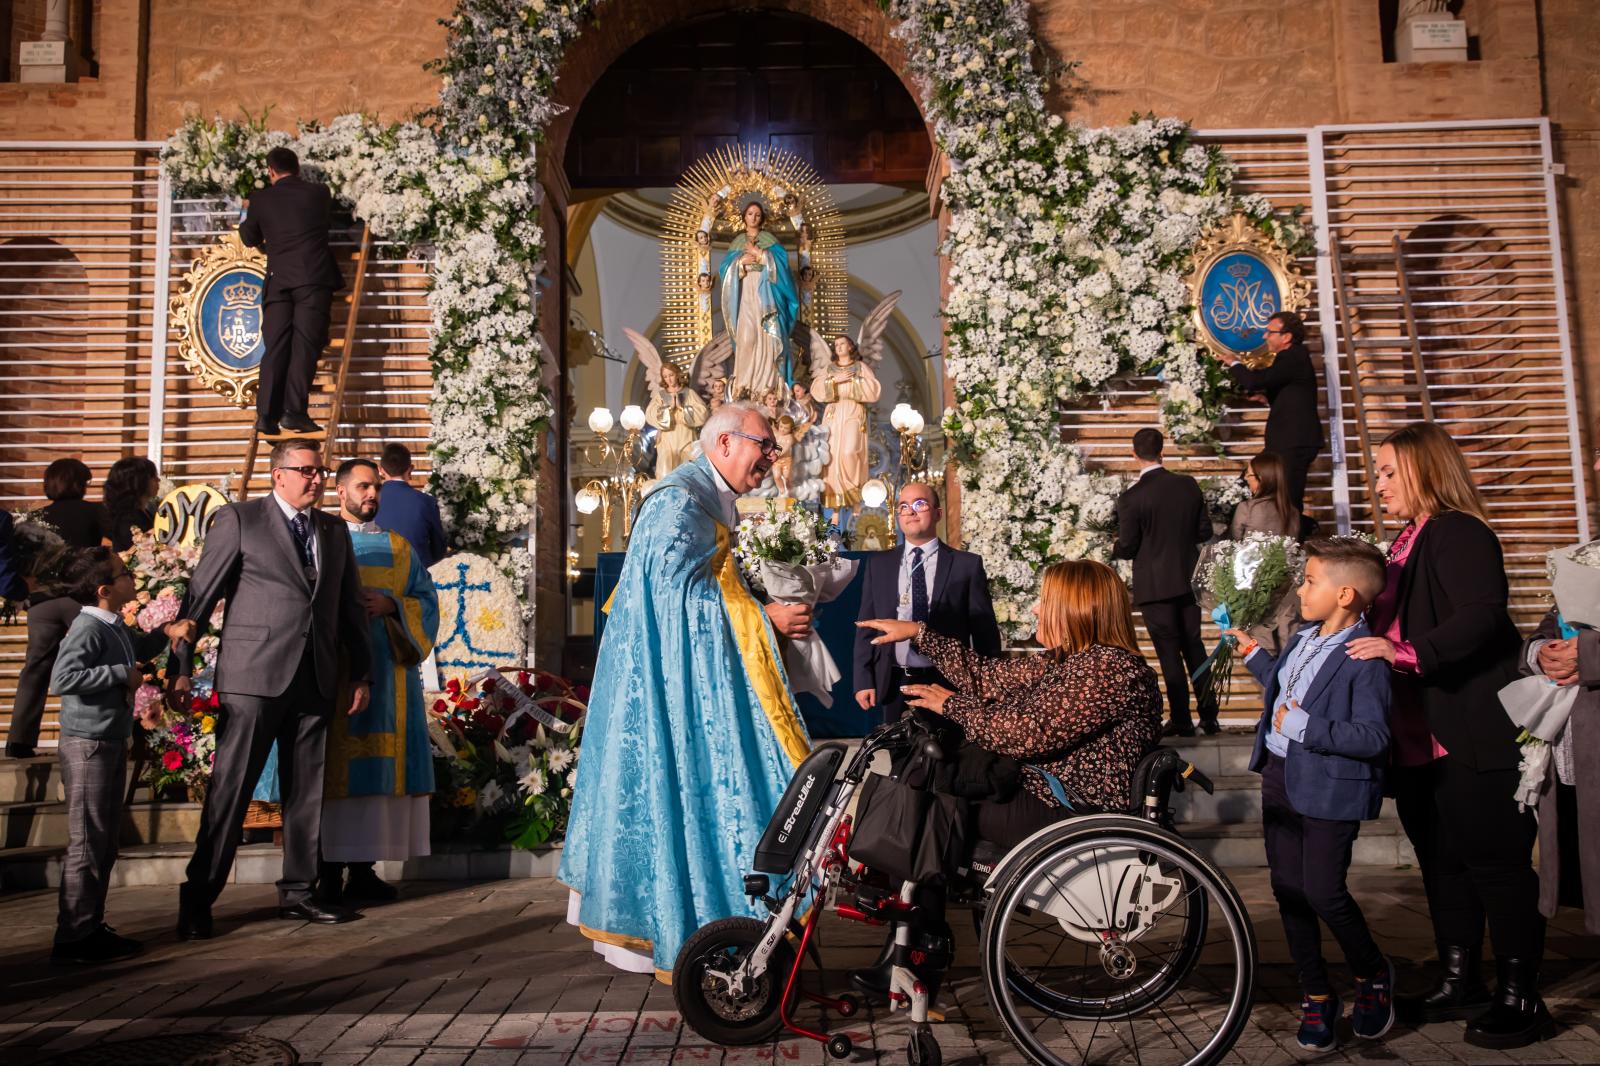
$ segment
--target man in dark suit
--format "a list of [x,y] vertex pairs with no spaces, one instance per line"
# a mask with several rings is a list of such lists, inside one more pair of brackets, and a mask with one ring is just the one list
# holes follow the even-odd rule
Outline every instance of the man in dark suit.
[[379,463],[383,476],[380,490],[379,507],[375,520],[380,529],[400,534],[410,543],[425,568],[429,568],[447,553],[447,546],[438,503],[433,496],[410,485],[409,479],[412,469],[411,453],[402,443],[394,442],[385,446]]
[[[939,495],[932,485],[915,481],[902,488],[896,510],[902,539],[901,546],[869,555],[863,568],[860,620],[892,618],[925,622],[938,633],[967,642],[980,654],[998,655],[1002,646],[981,557],[943,544],[935,535],[941,512]],[[930,662],[911,648],[909,642],[880,646],[872,644],[873,631],[857,630],[854,657],[854,682],[857,703],[864,711],[883,706],[887,722],[899,720],[906,707],[900,689],[907,684],[947,684]]]
[[[1194,729],[1189,706],[1189,679],[1207,657],[1200,636],[1200,613],[1191,585],[1201,543],[1211,539],[1212,531],[1205,501],[1197,482],[1191,477],[1166,470],[1161,461],[1165,437],[1157,430],[1145,427],[1133,435],[1133,452],[1142,465],[1138,480],[1119,496],[1116,507],[1118,530],[1113,549],[1114,558],[1133,560],[1133,600],[1141,611],[1160,664],[1169,705],[1169,721],[1164,735],[1193,736]],[[1217,706],[1209,700],[1199,708],[1202,729],[1208,734],[1217,732]]]
[[333,196],[325,186],[300,179],[297,155],[285,147],[269,150],[267,162],[271,184],[251,195],[247,215],[238,230],[246,246],[266,248],[267,272],[263,302],[264,355],[260,368],[257,398],[257,429],[264,434],[277,434],[282,429],[309,434],[321,430],[307,415],[308,398],[318,359],[327,342],[333,293],[345,285],[329,245]]
[[1301,317],[1288,311],[1270,318],[1265,333],[1265,344],[1274,361],[1260,370],[1251,369],[1231,353],[1222,355],[1238,388],[1244,393],[1264,396],[1269,406],[1264,445],[1265,450],[1277,453],[1283,459],[1289,495],[1294,506],[1304,514],[1303,498],[1308,470],[1324,447],[1324,436],[1317,403],[1317,378],[1305,341],[1306,329]]
[[[340,646],[352,688],[351,705],[336,709],[356,715],[368,704],[370,659],[360,577],[346,524],[315,507],[327,473],[316,442],[291,438],[274,446],[271,457],[272,493],[222,508],[211,526],[178,617],[204,625],[218,601],[227,602],[214,683],[224,715],[194,854],[180,896],[179,935],[185,939],[208,939],[212,930],[210,909],[227,880],[242,834],[245,811],[273,742],[277,741],[283,806],[283,872],[277,884],[281,917],[324,923],[350,920],[350,913],[311,898],[318,867],[326,729],[340,681]],[[168,695],[176,708],[188,709],[192,652],[180,644],[173,653]]]

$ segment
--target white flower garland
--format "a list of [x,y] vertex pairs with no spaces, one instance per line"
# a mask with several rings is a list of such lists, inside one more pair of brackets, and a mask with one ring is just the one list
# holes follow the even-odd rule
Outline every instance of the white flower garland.
[[[1178,120],[1145,118],[1121,128],[1077,129],[1048,111],[1022,0],[888,0],[939,141],[952,163],[942,194],[951,211],[947,362],[958,400],[943,422],[965,471],[964,535],[991,567],[1002,623],[1013,638],[1028,635],[1039,567],[1059,558],[1108,558],[1116,479],[1087,471],[1079,449],[1061,440],[1058,405],[1094,392],[1118,374],[1157,373],[1162,379],[1162,422],[1175,441],[1209,441],[1226,378],[1193,342],[1182,267],[1202,229],[1237,208],[1295,249],[1305,245],[1304,227],[1274,215],[1264,198],[1231,195],[1232,166],[1218,148],[1198,146]],[[429,67],[443,78],[432,125],[378,126],[351,114],[297,142],[380,236],[438,248],[433,294],[435,479],[456,537],[464,546],[496,552],[525,529],[532,505],[539,446],[553,409],[538,375],[542,355],[532,283],[542,254],[532,150],[559,107],[550,98],[566,46],[592,18],[600,0],[460,0],[447,26],[447,54]],[[265,131],[264,116],[241,123],[187,123],[171,140],[162,158],[182,191],[249,195],[266,149],[288,136]]]
[[1109,559],[1117,479],[1088,473],[1080,450],[1061,439],[1060,405],[1093,393],[1118,374],[1153,373],[1162,379],[1161,416],[1166,433],[1177,442],[1209,442],[1228,381],[1220,365],[1203,356],[1192,335],[1185,272],[1190,251],[1206,226],[1241,208],[1262,225],[1294,230],[1260,197],[1237,200],[1231,193],[1232,166],[1220,149],[1194,144],[1189,127],[1175,119],[1140,118],[1123,127],[1089,129],[1071,126],[1044,106],[1045,79],[1034,69],[1026,4],[1004,0],[893,0],[891,6],[927,111],[952,168],[941,192],[952,216],[944,250],[950,265],[946,320],[948,368],[958,401],[943,419],[964,473],[963,536],[988,563],[1002,624],[1013,638],[1030,634],[1039,567],[1061,558]]

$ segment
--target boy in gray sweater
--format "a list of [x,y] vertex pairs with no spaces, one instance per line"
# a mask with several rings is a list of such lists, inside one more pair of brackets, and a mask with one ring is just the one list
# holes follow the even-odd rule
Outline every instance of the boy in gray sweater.
[[122,559],[107,546],[82,549],[67,567],[65,580],[71,596],[84,606],[60,646],[51,677],[51,688],[61,699],[59,761],[68,810],[69,840],[61,877],[58,923],[52,956],[53,962],[94,963],[129,957],[143,949],[138,941],[117,935],[103,920],[106,896],[120,835],[128,747],[133,717],[133,695],[145,678],[137,663],[159,653],[163,640],[194,640],[194,622],[173,623],[158,633],[142,634],[125,627],[119,613],[134,595],[134,582]]

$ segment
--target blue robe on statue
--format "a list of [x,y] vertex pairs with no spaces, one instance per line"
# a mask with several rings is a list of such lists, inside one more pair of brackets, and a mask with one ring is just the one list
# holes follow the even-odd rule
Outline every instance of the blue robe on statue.
[[668,977],[683,941],[699,927],[718,918],[763,913],[744,894],[742,880],[753,864],[755,848],[794,770],[809,749],[770,624],[736,568],[717,475],[703,456],[663,478],[641,505],[600,647],[559,879],[577,894],[568,913],[604,955],[604,945],[650,956],[658,977]]

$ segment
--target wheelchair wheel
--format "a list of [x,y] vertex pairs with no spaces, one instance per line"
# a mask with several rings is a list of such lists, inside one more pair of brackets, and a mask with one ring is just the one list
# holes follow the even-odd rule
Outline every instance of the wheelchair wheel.
[[1042,1066],[1155,1060],[1201,1066],[1222,1060],[1248,1020],[1257,955],[1246,910],[1228,880],[1181,838],[1148,822],[1123,816],[1097,816],[1064,823],[1059,830],[1035,841],[996,888],[983,923],[981,963],[988,993],[1004,1028],[1029,1058]]
[[743,995],[734,996],[717,973],[731,973],[746,958],[765,932],[766,924],[753,918],[733,917],[709,923],[690,937],[682,947],[673,969],[673,996],[685,1023],[699,1035],[718,1044],[733,1046],[755,1045],[772,1040],[782,1025],[779,1009],[783,991],[794,962],[793,949],[786,938],[779,940],[770,954],[765,971]]

